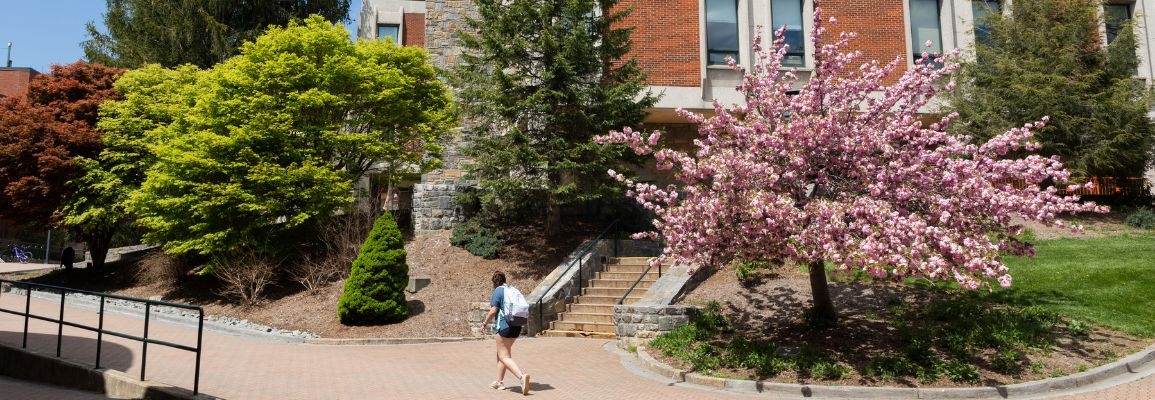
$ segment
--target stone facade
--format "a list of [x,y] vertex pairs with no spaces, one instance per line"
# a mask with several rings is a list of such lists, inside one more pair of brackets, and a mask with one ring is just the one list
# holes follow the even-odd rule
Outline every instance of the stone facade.
[[454,196],[467,186],[462,184],[444,183],[423,183],[415,184],[413,191],[412,214],[414,229],[418,231],[425,230],[435,230],[452,229],[454,223],[461,222],[464,216],[460,206],[454,204]]
[[676,328],[687,324],[699,312],[698,308],[690,306],[651,306],[619,305],[615,308],[614,322],[619,341],[629,342],[635,344],[646,341]]

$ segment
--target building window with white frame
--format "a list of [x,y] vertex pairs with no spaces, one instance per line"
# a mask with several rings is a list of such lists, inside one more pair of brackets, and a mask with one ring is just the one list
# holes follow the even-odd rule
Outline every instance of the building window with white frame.
[[[943,43],[940,0],[909,0],[909,15],[911,30],[913,60],[919,60],[923,52],[928,52],[936,54],[942,54],[942,41]],[[931,47],[926,47],[927,41],[931,41]]]
[[706,30],[707,64],[712,65],[725,64],[728,56],[738,61],[739,55],[738,0],[705,0],[706,10]]
[[782,61],[782,66],[795,66],[800,67],[805,65],[805,37],[803,29],[803,0],[771,0],[771,18],[774,32],[785,26],[784,37],[785,43],[789,47]]
[[1132,19],[1131,10],[1131,4],[1126,4],[1108,3],[1103,5],[1103,17],[1105,25],[1107,44],[1112,43],[1118,35],[1119,31]]
[[997,14],[1001,13],[1001,2],[998,0],[972,0],[972,13],[974,21],[974,34],[976,44],[991,45],[990,32],[990,28],[988,24],[988,18],[993,14]]
[[377,24],[377,40],[386,40],[386,38],[390,38],[395,44],[401,44],[399,35],[400,33],[400,26],[395,24]]

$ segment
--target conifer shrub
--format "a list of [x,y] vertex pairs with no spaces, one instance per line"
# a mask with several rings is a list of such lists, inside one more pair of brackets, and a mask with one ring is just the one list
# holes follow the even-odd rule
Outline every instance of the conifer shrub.
[[338,317],[343,325],[358,325],[399,322],[407,318],[408,314],[404,292],[408,278],[408,268],[401,233],[392,215],[387,212],[377,219],[369,235],[353,263],[338,304]]

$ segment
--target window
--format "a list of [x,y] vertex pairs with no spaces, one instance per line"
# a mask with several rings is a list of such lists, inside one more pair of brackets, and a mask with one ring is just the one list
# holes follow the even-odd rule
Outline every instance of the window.
[[731,57],[737,62],[739,55],[738,9],[736,0],[705,0],[706,6],[706,27],[707,61],[708,65],[725,64],[726,57]]
[[1130,21],[1131,17],[1130,5],[1126,4],[1103,4],[1104,20],[1106,29],[1107,43],[1109,44],[1113,42],[1124,25]]
[[399,36],[399,30],[400,26],[391,24],[382,24],[377,26],[377,40],[385,40],[390,37],[395,44],[401,44]]
[[976,44],[981,44],[990,45],[990,32],[987,18],[992,14],[997,14],[1001,12],[1001,3],[997,0],[972,0],[972,10],[974,21],[974,32]]
[[773,30],[776,31],[784,26],[786,27],[784,34],[785,42],[789,47],[782,61],[783,66],[803,66],[805,58],[805,38],[803,32],[803,9],[802,0],[773,0],[771,4],[771,10]]
[[[912,49],[913,59],[918,60],[923,52],[942,54],[942,36],[939,0],[909,0]],[[929,48],[925,46],[927,41],[932,42]]]

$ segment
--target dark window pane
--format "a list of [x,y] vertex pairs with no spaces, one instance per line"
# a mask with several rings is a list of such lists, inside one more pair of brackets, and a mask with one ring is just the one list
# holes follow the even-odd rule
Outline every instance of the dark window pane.
[[783,26],[787,27],[784,34],[785,43],[789,46],[786,56],[783,60],[783,65],[792,66],[804,66],[805,42],[805,37],[803,29],[802,0],[773,0],[771,5],[772,23],[775,31]]
[[[939,0],[910,0],[910,15],[912,46],[912,52],[917,60],[923,52],[942,54],[942,43]],[[929,48],[925,46],[927,41],[932,42]]]
[[1124,25],[1129,22],[1131,18],[1130,11],[1130,6],[1126,4],[1104,4],[1104,17],[1106,28],[1107,42],[1112,43]]
[[707,64],[724,64],[727,56],[738,60],[739,51],[737,5],[737,0],[706,0]]
[[995,0],[972,0],[972,9],[974,20],[974,31],[976,42],[988,45],[990,44],[990,33],[987,19],[992,14],[996,14],[1001,12],[1001,5],[999,1]]
[[400,44],[399,35],[399,25],[378,25],[377,36],[377,40],[386,40],[386,38],[391,38],[394,43]]

